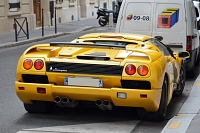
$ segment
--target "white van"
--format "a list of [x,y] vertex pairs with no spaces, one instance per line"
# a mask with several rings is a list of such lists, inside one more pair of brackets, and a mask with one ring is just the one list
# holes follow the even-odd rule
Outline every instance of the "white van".
[[[200,0],[193,0],[194,6],[195,6],[197,10],[199,15],[200,15]],[[200,22],[199,24],[200,20],[200,16],[198,17],[197,18],[197,27],[200,26]],[[198,28],[199,33],[200,35],[200,28]]]
[[129,32],[148,35],[153,36],[163,36],[163,42],[175,51],[186,51],[190,52],[190,58],[185,61],[187,73],[187,76],[191,78],[194,77],[194,73],[195,63],[199,65],[200,60],[199,35],[197,27],[196,14],[194,5],[192,0],[123,0],[120,11],[116,27],[116,32]]

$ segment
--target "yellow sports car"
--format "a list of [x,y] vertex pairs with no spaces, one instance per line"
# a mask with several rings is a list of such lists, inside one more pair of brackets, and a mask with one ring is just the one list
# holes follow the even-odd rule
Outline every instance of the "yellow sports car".
[[123,33],[90,33],[82,36],[70,42],[53,42],[49,44],[40,44],[32,46],[23,53],[18,62],[16,74],[17,80],[15,83],[16,94],[23,103],[26,110],[31,113],[47,113],[52,111],[56,105],[62,107],[69,107],[73,108],[82,103],[92,102],[103,110],[111,110],[113,106],[135,107],[137,110],[137,114],[140,119],[149,120],[160,121],[164,120],[167,109],[167,105],[171,102],[172,96],[179,96],[181,95],[185,85],[185,79],[184,58],[189,58],[189,53],[184,51],[175,53],[168,47],[161,42],[162,37],[154,37],[143,35]]

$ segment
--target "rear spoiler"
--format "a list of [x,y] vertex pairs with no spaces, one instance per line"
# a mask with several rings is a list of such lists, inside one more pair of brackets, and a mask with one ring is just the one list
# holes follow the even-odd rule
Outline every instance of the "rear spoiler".
[[65,42],[50,42],[50,46],[58,46],[73,47],[89,47],[93,48],[97,47],[104,48],[102,47],[107,47],[111,48],[109,47],[119,48],[123,48],[123,49],[127,47],[125,46],[120,45],[108,44],[103,44],[93,43],[95,44],[87,43],[79,43]]

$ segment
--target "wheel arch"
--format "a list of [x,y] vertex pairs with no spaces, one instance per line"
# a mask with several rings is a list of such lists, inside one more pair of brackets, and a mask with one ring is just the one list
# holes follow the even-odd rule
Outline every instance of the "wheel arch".
[[170,79],[168,78],[170,78],[168,74],[166,73],[165,72],[164,78],[168,79],[167,80],[167,86],[168,84],[167,89],[167,98],[168,96],[167,101],[167,106],[170,102],[172,97],[173,91],[174,90],[170,89],[170,84],[169,83]]

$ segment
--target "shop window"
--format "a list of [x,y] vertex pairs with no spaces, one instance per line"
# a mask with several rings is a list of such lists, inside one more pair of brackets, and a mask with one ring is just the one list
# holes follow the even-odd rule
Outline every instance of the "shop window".
[[112,3],[112,10],[115,11],[115,6],[116,4],[114,0]]
[[62,4],[63,2],[63,0],[56,0],[56,4]]
[[105,1],[103,4],[103,8],[107,9],[107,3]]
[[95,1],[94,0],[90,0],[90,4],[95,4]]
[[69,0],[69,3],[73,3],[77,0]]
[[75,5],[75,1],[77,0],[69,0],[69,7],[74,7]]
[[20,7],[20,2],[17,1],[19,0],[9,0],[9,11],[12,12],[18,12],[18,10]]

